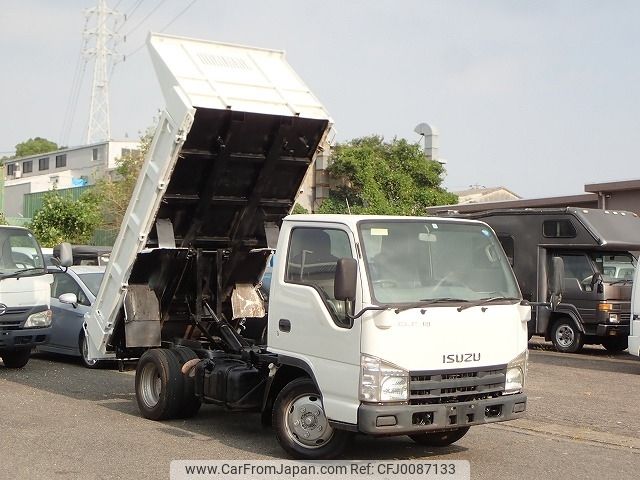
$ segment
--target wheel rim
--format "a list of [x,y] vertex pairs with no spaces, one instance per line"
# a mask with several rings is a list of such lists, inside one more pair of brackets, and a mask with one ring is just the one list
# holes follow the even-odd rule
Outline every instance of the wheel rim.
[[575,339],[575,333],[573,329],[569,325],[563,324],[557,329],[556,334],[556,341],[558,345],[565,348],[570,346],[574,343]]
[[98,361],[94,359],[90,360],[88,358],[88,344],[87,337],[83,335],[82,346],[82,353],[83,359],[86,364],[90,366],[94,366],[97,362]]
[[158,404],[162,387],[162,382],[160,373],[153,363],[147,363],[142,369],[140,382],[141,388],[140,390],[142,399],[147,407],[152,408]]
[[334,433],[333,429],[329,424],[324,412],[319,396],[312,394],[305,394],[297,397],[287,405],[286,412],[285,424],[288,435],[297,443],[305,448],[319,448],[328,442],[332,437]]

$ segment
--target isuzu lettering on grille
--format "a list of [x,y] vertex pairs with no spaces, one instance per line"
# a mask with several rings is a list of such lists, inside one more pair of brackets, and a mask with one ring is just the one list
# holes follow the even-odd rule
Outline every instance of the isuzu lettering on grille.
[[442,355],[442,363],[458,363],[473,362],[480,361],[481,355],[480,353],[462,353],[458,354],[454,354]]

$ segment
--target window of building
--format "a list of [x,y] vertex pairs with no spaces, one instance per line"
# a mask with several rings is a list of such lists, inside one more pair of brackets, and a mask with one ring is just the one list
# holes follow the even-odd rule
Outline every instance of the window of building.
[[97,161],[98,159],[98,152],[99,154],[98,148],[93,148],[92,153],[92,159],[93,161]]
[[574,238],[577,234],[575,228],[570,220],[566,219],[561,219],[557,220],[545,220],[543,223],[543,236],[549,238]]
[[57,168],[66,167],[67,161],[67,156],[66,154],[62,154],[60,155],[56,155],[55,162],[56,169]]
[[49,169],[49,157],[39,158],[39,169],[40,171]]
[[31,161],[25,161],[22,163],[22,167],[23,173],[31,173],[33,170],[33,161],[29,160]]
[[12,164],[7,164],[7,176],[11,176],[15,175],[16,169],[16,164],[14,163],[10,163]]

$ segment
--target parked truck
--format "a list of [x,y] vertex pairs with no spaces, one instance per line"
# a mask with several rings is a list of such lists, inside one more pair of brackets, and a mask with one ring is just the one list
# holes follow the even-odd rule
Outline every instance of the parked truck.
[[628,340],[628,349],[630,354],[640,357],[640,287],[637,286],[640,284],[639,274],[640,276],[640,269],[635,270],[634,286],[632,292],[631,319],[630,328],[630,332]]
[[[23,227],[0,226],[0,357],[7,368],[21,368],[27,364],[33,347],[47,342],[50,336],[51,315],[50,304],[50,286],[54,277],[47,272],[40,246],[31,232]],[[64,264],[70,264],[70,257],[65,259]]]
[[[493,210],[464,215],[463,217],[477,219],[487,223],[495,230],[517,277],[524,298],[533,303],[539,302],[533,312],[529,327],[529,336],[536,334],[544,336],[561,352],[578,352],[584,344],[601,344],[612,353],[627,349],[630,321],[630,304],[634,273],[638,261],[632,253],[640,248],[640,218],[633,212],[566,207],[558,208]],[[560,303],[551,307],[548,279],[553,269],[551,259],[555,257],[562,259],[564,270],[563,296]]]
[[[92,359],[114,354],[122,358],[139,357],[135,380],[136,399],[142,416],[156,420],[195,415],[203,402],[239,411],[260,413],[261,422],[273,425],[279,443],[292,457],[308,459],[330,458],[339,455],[355,432],[378,436],[408,435],[419,444],[444,447],[460,439],[471,426],[517,418],[526,410],[527,324],[531,309],[522,299],[515,277],[494,233],[486,224],[471,220],[411,217],[324,215],[288,215],[314,157],[324,145],[332,124],[328,113],[284,59],[283,52],[151,34],[148,45],[167,103],[107,266],[105,277],[85,324]],[[267,317],[258,284],[275,248]],[[262,322],[267,331],[266,342],[249,333],[249,323]]]

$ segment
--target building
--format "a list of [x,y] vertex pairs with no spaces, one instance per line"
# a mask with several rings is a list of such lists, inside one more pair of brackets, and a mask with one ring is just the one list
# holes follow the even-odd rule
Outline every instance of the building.
[[48,191],[54,188],[61,189],[94,184],[97,178],[116,167],[116,160],[124,155],[136,152],[140,146],[139,141],[107,141],[84,146],[62,149],[52,152],[24,157],[5,160],[3,167],[4,181],[4,213],[6,217],[19,217],[23,215],[24,194]]
[[481,187],[472,187],[469,189],[461,191],[454,191],[453,193],[458,196],[458,204],[462,204],[481,203],[522,199],[521,197],[504,187],[500,186],[500,187],[489,188]]

